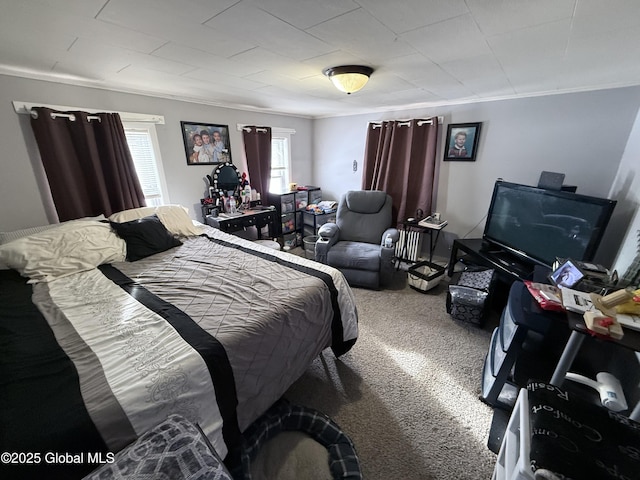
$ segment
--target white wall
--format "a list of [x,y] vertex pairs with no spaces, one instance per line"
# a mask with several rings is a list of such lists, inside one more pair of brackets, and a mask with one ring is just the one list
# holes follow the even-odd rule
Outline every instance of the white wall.
[[48,223],[32,165],[35,157],[37,169],[37,150],[27,115],[19,115],[14,112],[11,102],[15,100],[47,104],[64,105],[110,110],[164,115],[166,124],[156,127],[171,202],[189,206],[193,218],[200,218],[199,201],[205,190],[204,175],[211,173],[212,166],[187,166],[181,132],[180,121],[224,124],[229,126],[232,160],[238,167],[243,163],[244,151],[241,133],[236,130],[236,123],[255,124],[291,128],[297,130],[292,139],[292,177],[299,184],[312,184],[311,153],[312,120],[293,116],[275,115],[206,106],[193,103],[53,83],[0,75],[0,190],[0,230],[5,231]]
[[[450,221],[446,231],[460,236],[481,237],[495,179],[500,177],[507,181],[536,185],[542,170],[566,173],[565,184],[577,185],[579,194],[608,197],[640,104],[640,87],[618,89],[451,106],[316,120],[314,126],[314,181],[335,199],[349,189],[359,189],[361,184],[361,168],[354,174],[351,169],[354,158],[361,164],[363,158],[367,123],[371,121],[444,116],[439,157],[442,158],[447,123],[483,122],[476,162],[441,162],[437,209]],[[620,245],[620,226],[611,223],[619,242],[609,243],[609,248],[599,260],[610,265]]]
[[[635,122],[627,143],[617,175],[611,190],[611,196],[617,198],[618,202],[612,222],[621,225],[619,230],[623,245],[616,258],[613,266],[618,272],[621,277],[628,268],[637,254],[640,247],[640,239],[637,234],[640,230],[640,180],[640,113]],[[610,241],[620,240],[618,238],[606,238]]]

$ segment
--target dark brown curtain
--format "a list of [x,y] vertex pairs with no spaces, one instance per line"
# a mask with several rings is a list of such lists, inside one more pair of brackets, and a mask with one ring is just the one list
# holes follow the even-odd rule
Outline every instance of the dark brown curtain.
[[264,203],[266,203],[271,174],[271,151],[272,129],[269,127],[262,127],[248,126],[243,128],[243,135],[249,179],[251,186],[259,192]]
[[85,112],[58,112],[42,107],[35,107],[31,118],[31,122],[59,219],[61,221],[102,214],[107,216],[118,211],[145,206],[144,196],[138,179],[120,118],[117,113],[102,113],[89,115]]
[[363,190],[381,190],[386,192],[393,198],[393,224],[401,223],[408,217],[413,217],[418,209],[422,209],[425,215],[430,215],[437,191],[436,161],[438,130],[438,122],[436,117],[429,119],[402,121],[388,121],[381,124],[369,123],[365,151],[362,186]]

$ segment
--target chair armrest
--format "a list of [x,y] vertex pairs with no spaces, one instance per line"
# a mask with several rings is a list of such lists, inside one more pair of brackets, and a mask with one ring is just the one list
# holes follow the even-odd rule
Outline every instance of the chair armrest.
[[324,239],[334,238],[338,239],[340,235],[340,230],[337,224],[329,222],[324,224],[319,228],[318,233],[319,236]]
[[324,264],[328,264],[327,257],[329,249],[338,241],[337,235],[326,239],[321,237],[316,241],[315,248],[315,259],[316,261]]
[[393,244],[393,248],[395,248],[395,246],[399,239],[399,231],[395,228],[389,228],[387,229],[386,229],[382,236],[381,240],[381,244],[383,247],[387,236],[387,235],[391,235],[392,240]]
[[340,228],[334,223],[326,223],[319,228],[318,235],[320,236],[315,245],[315,260],[321,263],[327,264],[327,257],[329,249],[336,243],[338,242],[340,235]]

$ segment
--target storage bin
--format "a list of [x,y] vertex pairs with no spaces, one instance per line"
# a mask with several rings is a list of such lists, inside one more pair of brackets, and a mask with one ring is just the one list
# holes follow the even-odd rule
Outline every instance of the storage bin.
[[295,232],[293,233],[284,234],[283,237],[283,246],[286,247],[293,248],[298,246],[297,237],[296,233]]
[[307,236],[303,238],[304,249],[305,253],[305,257],[309,259],[315,260],[315,245],[319,237],[315,235],[310,235],[312,236]]
[[444,276],[445,268],[439,265],[426,261],[413,264],[408,270],[408,283],[411,288],[420,292],[424,293],[438,285]]
[[308,204],[316,204],[322,201],[322,192],[320,188],[318,187],[308,187]]
[[295,231],[295,213],[289,213],[281,215],[281,225],[282,233],[285,234]]
[[288,194],[286,195],[282,195],[281,198],[281,212],[282,214],[287,213],[294,212],[296,208],[295,207],[295,195],[293,194]]
[[308,204],[308,192],[306,191],[299,191],[295,193],[295,209],[298,210],[304,210]]
[[495,276],[495,271],[492,269],[484,269],[486,270],[466,271],[454,275],[450,284],[446,302],[446,308],[448,313],[455,319],[479,325],[483,325],[485,320]]

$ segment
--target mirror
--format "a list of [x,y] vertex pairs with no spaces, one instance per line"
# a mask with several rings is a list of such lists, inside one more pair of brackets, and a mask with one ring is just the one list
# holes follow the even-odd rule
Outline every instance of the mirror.
[[232,190],[233,192],[237,188],[241,181],[241,176],[236,167],[230,163],[220,164],[213,172],[213,186],[216,192],[220,195],[226,195],[228,191]]

